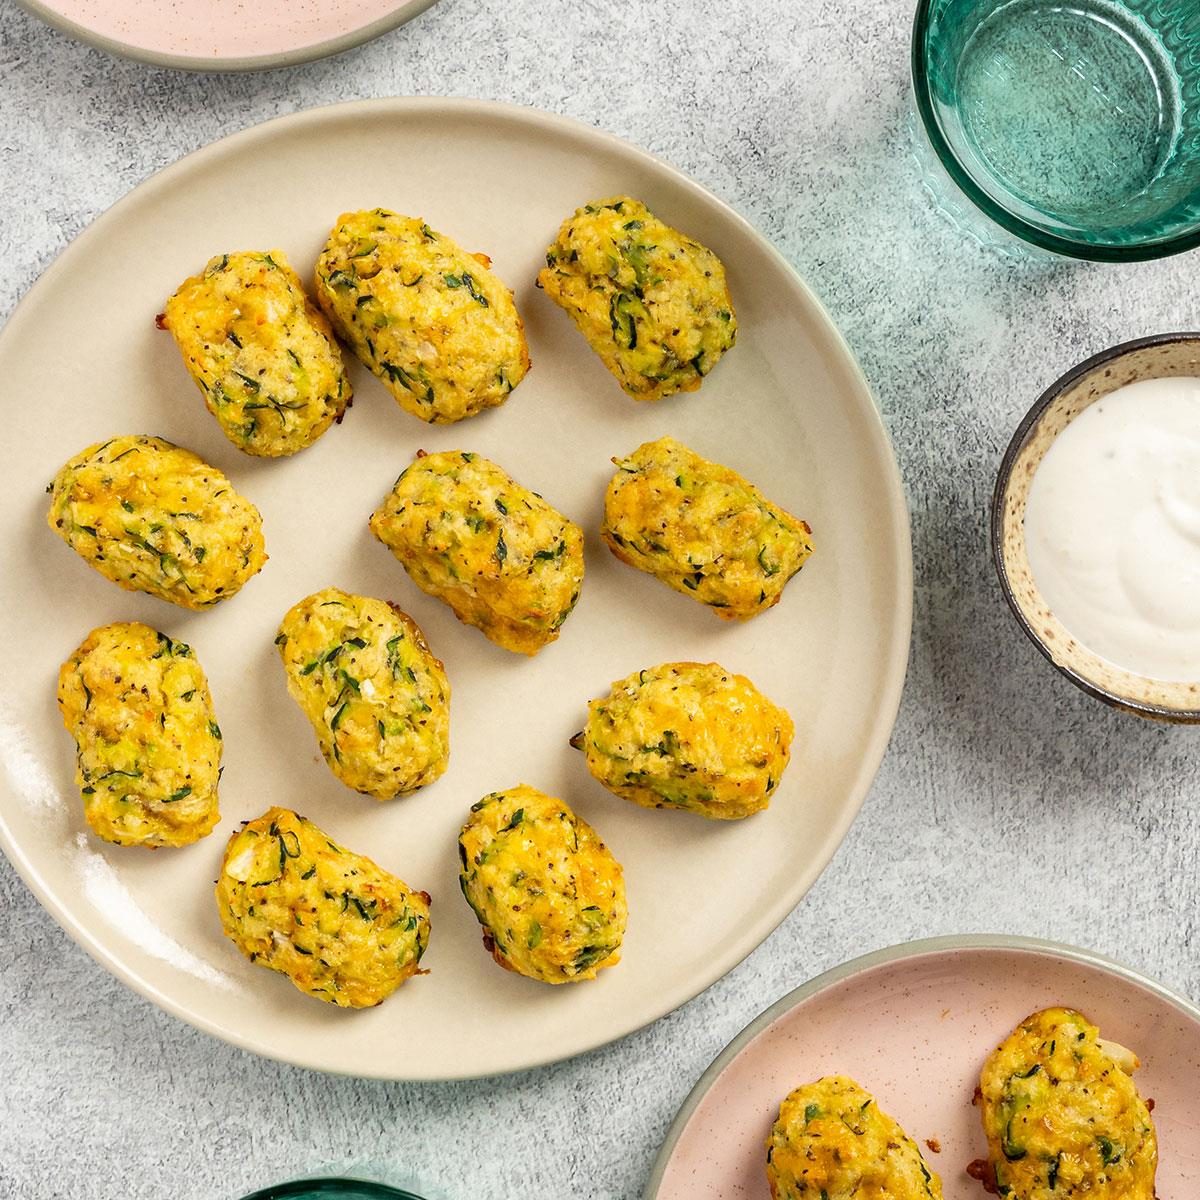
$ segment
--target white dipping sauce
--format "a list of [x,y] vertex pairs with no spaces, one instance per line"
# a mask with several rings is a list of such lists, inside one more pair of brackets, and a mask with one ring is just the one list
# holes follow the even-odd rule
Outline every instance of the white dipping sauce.
[[1035,473],[1028,493],[1025,527],[1028,556],[1035,582],[1051,611],[1081,644],[1121,668],[1164,681],[1200,681],[1200,378],[1179,377],[1134,382],[1094,402],[1057,435]]

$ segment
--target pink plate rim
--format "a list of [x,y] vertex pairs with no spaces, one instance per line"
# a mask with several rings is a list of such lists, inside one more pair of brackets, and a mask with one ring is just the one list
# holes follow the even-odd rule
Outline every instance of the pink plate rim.
[[1093,968],[1144,989],[1200,1024],[1200,1007],[1181,994],[1127,966],[1092,951],[1047,939],[1001,934],[957,934],[920,939],[883,948],[844,962],[814,977],[777,1000],[745,1026],[712,1061],[685,1098],[669,1128],[651,1171],[641,1200],[656,1200],[664,1177],[681,1136],[700,1105],[725,1069],[756,1037],[783,1016],[836,985],[885,964],[960,951],[1006,950],[1054,958]]
[[237,73],[277,69],[300,65],[344,52],[382,36],[413,19],[434,5],[438,0],[397,0],[393,12],[338,36],[289,50],[258,55],[205,57],[161,52],[110,38],[58,13],[47,0],[14,0],[17,4],[38,19],[73,39],[119,57],[158,67],[205,73]]

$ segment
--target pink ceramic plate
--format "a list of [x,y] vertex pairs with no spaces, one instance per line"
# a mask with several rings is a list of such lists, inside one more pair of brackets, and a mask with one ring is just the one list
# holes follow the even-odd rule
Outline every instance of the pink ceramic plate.
[[784,1096],[796,1085],[834,1072],[851,1075],[918,1141],[943,1183],[945,1200],[988,1200],[980,1185],[965,1173],[966,1165],[986,1152],[973,1097],[983,1059],[1020,1019],[1055,1003],[1078,1008],[1099,1025],[1104,1035],[1136,1050],[1143,1063],[1136,1077],[1143,1096],[1153,1099],[1160,1151],[1158,1200],[1193,1200],[1200,1192],[1200,1008],[1158,984],[1090,952],[1030,939],[973,936],[938,938],[880,951],[834,969],[787,995],[748,1026],[711,1065],[682,1106],[655,1165],[643,1200],[767,1200],[765,1140]]
[[195,70],[241,71],[282,67],[341,52],[395,28],[428,8],[435,0],[18,0],[25,8],[59,30],[109,52],[163,66]]

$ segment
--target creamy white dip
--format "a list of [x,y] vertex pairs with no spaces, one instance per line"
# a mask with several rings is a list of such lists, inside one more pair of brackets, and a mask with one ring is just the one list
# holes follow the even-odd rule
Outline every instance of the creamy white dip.
[[1031,481],[1025,521],[1028,556],[1034,579],[1049,608],[1080,643],[1121,668],[1164,681],[1200,681],[1200,378],[1179,377],[1136,382],[1119,389],[1089,406],[1055,438]]

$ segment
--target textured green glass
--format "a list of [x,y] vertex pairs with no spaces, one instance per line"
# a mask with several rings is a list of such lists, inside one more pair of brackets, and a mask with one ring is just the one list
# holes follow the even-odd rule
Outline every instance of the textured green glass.
[[1114,260],[1158,257],[1200,244],[1200,0],[921,0],[914,29],[913,72],[918,110],[934,148],[954,180],[977,206],[1007,229],[1035,245],[1076,257]]
[[327,1179],[296,1180],[266,1188],[247,1196],[243,1200],[422,1200],[413,1193],[383,1184],[349,1179]]

